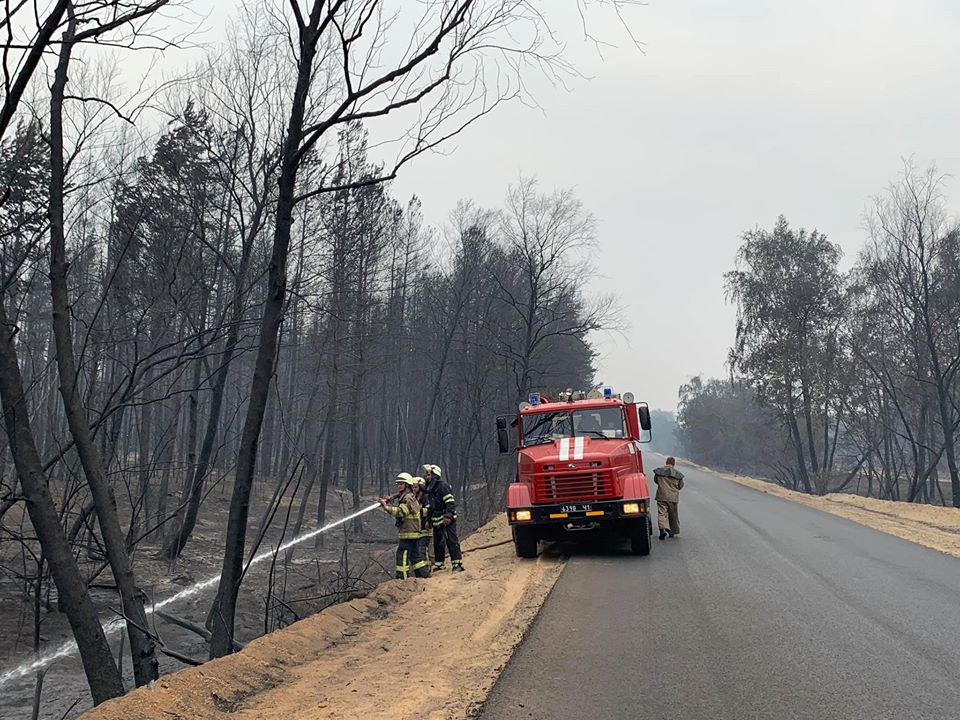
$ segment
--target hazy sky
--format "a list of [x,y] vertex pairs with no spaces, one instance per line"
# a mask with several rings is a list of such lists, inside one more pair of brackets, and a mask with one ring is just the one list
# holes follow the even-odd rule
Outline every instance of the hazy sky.
[[781,212],[793,223],[817,227],[843,246],[850,264],[864,239],[861,218],[868,199],[897,175],[903,156],[915,155],[921,165],[935,160],[943,172],[960,171],[958,71],[960,67],[960,3],[950,0],[653,0],[632,13],[634,33],[646,44],[643,55],[627,43],[616,26],[593,28],[621,42],[600,61],[589,44],[573,43],[569,52],[590,80],[575,83],[570,93],[544,84],[536,90],[543,112],[518,106],[505,108],[457,140],[454,153],[422,160],[403,174],[397,190],[420,194],[429,220],[440,223],[458,198],[467,196],[494,207],[520,172],[537,174],[545,187],[573,185],[598,221],[598,261],[603,277],[584,278],[597,289],[618,291],[626,311],[625,337],[600,336],[599,379],[664,408],[675,408],[678,386],[694,374],[721,375],[734,330],[734,310],[724,300],[722,273],[732,267],[741,232],[757,225],[771,226]]
[[[678,386],[695,374],[721,375],[734,330],[734,311],[724,300],[722,274],[732,267],[741,232],[758,225],[770,227],[781,212],[794,224],[818,228],[843,247],[849,265],[864,239],[861,218],[868,199],[897,175],[902,157],[913,155],[921,165],[935,160],[943,172],[960,172],[960,94],[956,91],[960,66],[960,3],[953,0],[654,0],[630,13],[632,30],[645,45],[643,54],[630,44],[612,16],[593,15],[590,30],[619,44],[599,58],[594,47],[581,39],[572,0],[549,0],[551,22],[570,42],[568,56],[589,79],[574,81],[569,91],[539,81],[532,84],[542,111],[517,104],[501,108],[449,145],[447,154],[424,157],[405,169],[396,185],[397,196],[420,195],[428,221],[439,226],[459,199],[469,197],[487,207],[500,207],[507,185],[523,174],[537,174],[544,189],[573,186],[598,222],[597,274],[584,278],[595,291],[617,291],[626,312],[622,337],[611,333],[597,338],[601,353],[598,379],[664,408],[675,408]],[[208,21],[208,39],[215,40],[232,4],[217,2]],[[195,0],[189,4],[203,11],[211,0]]]

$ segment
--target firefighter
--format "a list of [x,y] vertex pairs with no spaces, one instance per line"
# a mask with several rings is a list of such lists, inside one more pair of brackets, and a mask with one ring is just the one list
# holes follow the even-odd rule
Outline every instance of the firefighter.
[[658,508],[658,515],[659,537],[661,541],[668,536],[672,538],[679,535],[680,527],[678,515],[678,504],[680,491],[684,486],[684,475],[675,468],[675,461],[674,457],[667,457],[665,466],[654,469],[654,480],[657,485],[656,499]]
[[426,560],[421,557],[419,540],[421,524],[420,507],[413,490],[414,478],[408,473],[402,472],[395,478],[398,490],[396,504],[390,504],[390,499],[382,496],[379,501],[382,508],[395,519],[398,532],[398,546],[396,556],[396,579],[407,579],[411,572],[417,577],[427,577],[429,573]]
[[430,506],[429,514],[434,535],[434,557],[433,572],[445,570],[445,554],[449,550],[453,572],[463,572],[462,555],[456,529],[456,510],[455,499],[448,484],[441,480],[442,471],[438,466],[427,464],[422,466],[426,483],[426,493]]
[[426,566],[429,571],[430,565],[430,546],[432,545],[433,531],[430,515],[430,500],[425,490],[426,482],[423,478],[418,476],[413,478],[414,485],[414,491],[421,508],[420,515],[421,523],[420,535],[418,539],[420,558],[426,562]]

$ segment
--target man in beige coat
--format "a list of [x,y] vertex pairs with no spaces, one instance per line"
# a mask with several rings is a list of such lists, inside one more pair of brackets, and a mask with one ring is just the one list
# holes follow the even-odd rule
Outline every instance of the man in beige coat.
[[666,536],[673,537],[679,535],[680,526],[677,512],[680,491],[684,485],[683,474],[675,468],[675,461],[674,457],[667,457],[665,466],[654,469],[654,481],[657,485],[656,499],[658,507],[658,515],[659,537],[662,541]]

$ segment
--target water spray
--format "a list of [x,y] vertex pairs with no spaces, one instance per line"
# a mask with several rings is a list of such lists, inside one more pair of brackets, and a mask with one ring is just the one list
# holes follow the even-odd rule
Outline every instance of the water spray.
[[[0,687],[15,679],[20,678],[47,667],[58,660],[75,654],[78,648],[75,641],[69,641],[64,643],[55,650],[43,655],[32,661],[0,674]],[[264,551],[254,556],[248,563],[248,568],[283,552],[305,541],[380,507],[380,503],[376,503],[282,544],[277,548]],[[155,612],[184,599],[198,594],[218,583],[221,576],[215,575],[191,586],[172,596],[145,608],[145,612],[149,616]],[[108,638],[124,628],[126,622],[122,617],[111,621],[103,626],[104,633]]]

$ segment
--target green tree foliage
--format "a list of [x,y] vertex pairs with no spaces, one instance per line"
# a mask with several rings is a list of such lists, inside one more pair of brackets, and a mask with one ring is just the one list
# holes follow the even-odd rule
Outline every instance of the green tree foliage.
[[960,229],[948,214],[943,177],[932,167],[922,172],[906,160],[902,174],[872,201],[865,218],[869,240],[848,275],[839,272],[840,249],[819,232],[792,228],[782,216],[771,230],[757,229],[744,234],[735,269],[725,275],[728,296],[737,306],[736,337],[730,356],[733,383],[695,379],[681,389],[680,430],[691,456],[704,463],[752,470],[808,492],[857,491],[887,499],[960,504],[957,435],[960,423]]
[[823,492],[833,463],[831,432],[837,433],[840,382],[836,371],[840,330],[844,315],[843,279],[838,269],[841,250],[818,231],[793,230],[782,215],[772,230],[758,229],[746,232],[737,259],[737,268],[725,275],[728,295],[737,305],[736,341],[730,357],[733,368],[747,379],[762,402],[776,409],[791,439],[798,475],[805,490]]
[[755,392],[747,382],[710,379],[705,382],[699,377],[695,377],[681,387],[678,414],[679,436],[691,460],[709,466],[745,474],[757,474],[776,478],[786,485],[797,486],[798,479],[788,459],[789,439],[782,430],[776,412],[759,403]]

